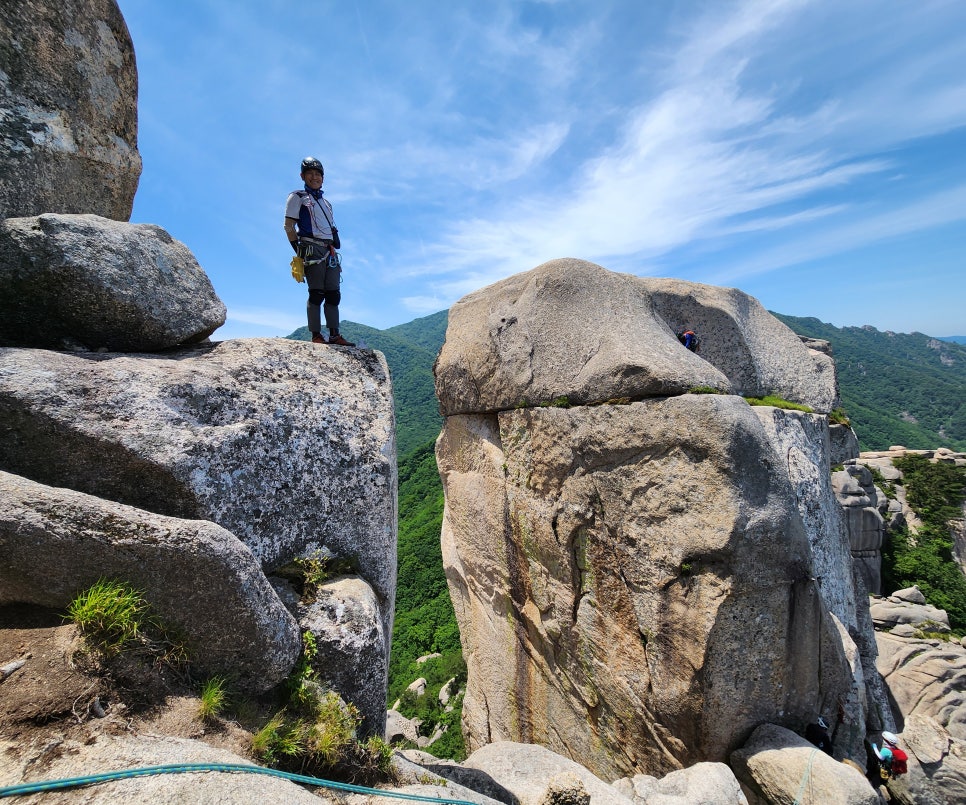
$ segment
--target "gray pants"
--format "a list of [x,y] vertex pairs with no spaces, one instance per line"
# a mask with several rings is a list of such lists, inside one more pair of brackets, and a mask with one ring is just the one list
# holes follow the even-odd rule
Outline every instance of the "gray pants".
[[325,322],[330,334],[339,334],[340,319],[338,306],[341,300],[341,267],[330,268],[325,260],[321,263],[305,266],[305,277],[309,292],[307,311],[308,328],[311,333],[321,332],[321,313],[324,305]]

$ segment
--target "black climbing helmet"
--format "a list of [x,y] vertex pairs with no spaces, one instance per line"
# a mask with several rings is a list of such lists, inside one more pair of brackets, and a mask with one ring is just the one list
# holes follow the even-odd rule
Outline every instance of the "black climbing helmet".
[[324,169],[322,163],[317,159],[313,157],[307,157],[302,160],[300,174],[304,174],[305,171],[311,169],[316,169],[321,173],[324,180]]

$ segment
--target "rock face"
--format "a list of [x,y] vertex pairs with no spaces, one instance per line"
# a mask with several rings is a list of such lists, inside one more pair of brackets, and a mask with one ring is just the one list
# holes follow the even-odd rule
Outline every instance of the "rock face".
[[[668,279],[644,278],[614,273],[585,260],[558,259],[463,297],[450,311],[447,338],[436,363],[436,388],[443,415],[491,412],[563,399],[574,405],[684,393],[695,387],[708,387],[745,396],[778,395],[826,413],[838,404],[833,361],[827,354],[807,348],[796,334],[768,313],[758,301],[739,291]],[[690,326],[701,336],[700,356],[683,349],[674,334]]]
[[178,627],[188,636],[190,652],[200,670],[237,676],[240,687],[261,692],[283,680],[300,654],[301,642],[296,622],[279,600],[249,550],[229,532],[210,522],[170,519],[65,489],[54,489],[0,471],[0,493],[4,502],[0,514],[0,603],[29,603],[64,610],[76,595],[102,578],[120,578],[143,590],[147,601],[167,625]]
[[826,417],[798,411],[756,406],[755,411],[779,456],[784,458],[787,473],[809,542],[815,576],[825,605],[839,626],[843,647],[853,668],[853,686],[846,699],[818,714],[837,727],[833,731],[834,746],[838,757],[861,757],[864,752],[862,740],[866,727],[879,730],[892,728],[887,693],[875,665],[877,653],[865,579],[852,548],[847,511],[840,504],[830,472],[833,451]]
[[387,717],[385,693],[390,641],[383,628],[383,611],[377,596],[369,585],[359,577],[342,577],[323,583],[311,602],[296,606],[300,629],[311,632],[316,638],[317,654],[312,663],[324,682],[335,690],[347,692],[343,696],[359,709],[362,718],[359,733],[366,736],[384,734]]
[[[367,656],[373,666],[352,678],[352,688],[338,690],[347,700],[362,704],[373,732],[382,733],[385,715],[385,693],[395,591],[396,549],[396,473],[394,425],[388,369],[381,354],[364,351],[321,350],[311,344],[277,339],[227,341],[158,355],[58,352],[0,347],[0,469],[49,486],[60,487],[187,523],[169,532],[186,534],[201,519],[220,526],[259,572],[257,585],[267,584],[261,572],[317,551],[355,560],[368,591],[358,604],[371,615],[363,631],[377,637]],[[133,571],[158,549],[151,540],[139,548],[135,539],[124,549]],[[264,655],[270,678],[291,658],[291,650],[274,649]],[[287,619],[273,593],[264,613],[235,614],[240,626],[245,617]],[[53,573],[75,591],[81,587],[80,568],[67,564]],[[28,577],[28,555],[4,566],[6,578]],[[345,623],[335,622],[328,658],[344,643]],[[350,654],[331,661],[339,667],[351,667],[357,646],[344,646]],[[112,530],[105,526],[91,539],[110,542]],[[207,551],[188,542],[181,551]],[[255,582],[248,580],[244,593],[251,596]]]
[[904,722],[916,715],[928,717],[966,745],[966,649],[958,643],[902,637],[877,631],[876,638],[879,647],[878,668],[888,686],[897,711],[897,718]]
[[[836,761],[796,734],[780,727],[766,724],[756,728],[747,744],[731,756],[732,765],[739,779],[767,803],[814,802],[829,805],[879,805],[879,796],[861,772],[850,766]],[[808,794],[807,799],[800,799],[805,790]]]
[[142,166],[137,147],[137,75],[131,37],[115,0],[65,0],[53,4],[31,0],[4,0],[0,7],[0,143],[0,218],[54,213],[91,213],[126,222],[130,216]]
[[601,776],[619,776],[641,767],[655,774],[700,760],[721,760],[755,724],[772,719],[804,726],[829,703],[845,699],[853,683],[841,639],[814,580],[808,543],[786,479],[757,417],[742,399],[715,395],[687,395],[626,405],[573,409],[527,409],[483,417],[448,417],[436,451],[447,498],[443,529],[444,557],[469,670],[463,727],[470,748],[495,740],[535,742],[578,759]]
[[320,350],[307,343],[275,339],[227,341],[161,356],[51,352],[0,348],[0,468],[49,485],[66,487],[168,516],[213,521],[237,535],[266,569],[324,546],[342,557],[356,557],[379,599],[386,635],[390,634],[395,584],[395,443],[388,368],[379,352]]
[[0,344],[53,349],[76,348],[113,351],[157,351],[203,340],[226,321],[226,309],[190,251],[159,227],[147,224],[131,225],[92,215],[43,215],[31,218],[11,218],[0,222]]
[[882,515],[879,510],[879,502],[871,472],[864,466],[851,462],[842,470],[832,473],[832,483],[835,495],[842,509],[852,557],[865,589],[872,594],[881,594],[881,551],[885,529]]
[[[870,622],[857,611],[847,540],[828,480],[830,446],[826,417],[756,411],[737,395],[685,393],[694,386],[779,394],[827,412],[835,401],[834,367],[826,354],[806,347],[753,300],[736,291],[618,275],[587,263],[564,260],[551,263],[472,294],[451,309],[447,339],[437,362],[437,391],[447,418],[436,448],[446,499],[442,537],[444,560],[469,671],[463,718],[468,749],[501,739],[541,744],[610,779],[634,772],[663,773],[701,761],[722,761],[763,721],[800,729],[818,717],[843,715],[855,737],[836,743],[843,756],[861,751],[868,705],[863,668],[875,660]],[[702,334],[701,354],[686,351],[673,334],[688,324]],[[575,307],[574,298],[598,317],[586,333]],[[522,402],[543,402],[547,407],[519,407]]]

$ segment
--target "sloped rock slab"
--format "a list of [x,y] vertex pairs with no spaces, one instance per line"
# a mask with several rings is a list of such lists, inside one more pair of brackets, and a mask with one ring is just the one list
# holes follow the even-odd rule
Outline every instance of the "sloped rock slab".
[[966,743],[966,648],[956,642],[905,638],[889,633],[875,632],[878,651],[876,665],[887,685],[892,699],[898,709],[896,716],[900,723],[915,715],[929,717],[960,741]]
[[77,349],[134,352],[157,351],[205,339],[226,321],[226,309],[189,249],[156,225],[124,223],[93,215],[45,215],[29,218],[11,218],[0,222],[0,341],[2,345],[56,349]]
[[[85,776],[152,766],[194,764],[224,764],[253,766],[250,760],[225,750],[212,747],[198,741],[169,737],[101,735],[85,745],[75,741],[51,741],[45,752],[36,747],[19,746],[9,742],[0,743],[0,786]],[[81,804],[89,805],[210,805],[217,803],[236,805],[264,805],[269,802],[290,805],[321,805],[338,802],[338,797],[326,797],[324,789],[316,795],[292,781],[257,773],[208,771],[192,773],[166,774],[132,777],[69,790],[44,793],[10,801],[24,803],[40,802],[55,805]]]
[[808,791],[808,801],[830,805],[880,805],[879,796],[861,772],[849,765],[837,761],[795,733],[776,725],[764,724],[755,729],[745,746],[731,754],[731,765],[739,779],[766,802],[772,803],[801,801],[802,792]]
[[151,356],[0,349],[0,468],[52,486],[65,487],[172,517],[212,520],[238,537],[267,569],[321,548],[358,561],[359,571],[377,593],[387,636],[391,634],[396,564],[396,462],[391,386],[387,365],[380,352],[334,349],[286,339],[246,339]]
[[0,471],[0,604],[29,603],[63,610],[76,595],[103,577],[125,581],[140,589],[165,624],[179,628],[187,635],[192,661],[205,671],[238,677],[238,687],[265,691],[285,678],[302,650],[297,625],[270,585],[249,550],[232,534],[211,522],[182,520],[161,516],[66,489],[49,487]]
[[[635,399],[684,393],[695,387],[708,387],[745,396],[777,394],[825,413],[836,404],[834,363],[828,355],[807,348],[793,332],[765,310],[755,299],[736,290],[666,279],[644,278],[611,272],[595,264],[575,259],[558,259],[463,297],[450,310],[446,340],[435,365],[436,387],[443,414],[482,413],[565,401],[570,404],[594,404],[617,398]],[[678,342],[675,333],[690,326],[701,336],[700,354],[691,353]]]
[[137,68],[129,31],[115,0],[60,0],[53,4],[28,0],[3,0],[0,9],[0,128],[0,218],[48,213],[91,213],[128,221],[141,171],[141,160],[137,150]]
[[[509,741],[498,741],[474,751],[462,764],[465,770],[474,770],[499,783],[501,787],[511,794],[518,805],[541,805],[546,802],[548,790],[554,787],[554,782],[564,775],[576,777],[590,796],[590,801],[596,805],[633,805],[633,801],[577,763],[540,746]],[[466,782],[462,782],[469,787],[474,787]]]

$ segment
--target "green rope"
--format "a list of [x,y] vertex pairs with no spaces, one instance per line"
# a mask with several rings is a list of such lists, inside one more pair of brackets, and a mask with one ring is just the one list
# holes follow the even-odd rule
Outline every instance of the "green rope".
[[278,777],[302,784],[357,793],[390,797],[399,799],[458,805],[478,805],[466,800],[440,798],[371,788],[290,773],[264,767],[242,764],[218,764],[196,763],[145,767],[72,778],[26,783],[0,788],[0,798],[10,797],[78,787],[105,782],[149,775],[187,773],[208,771],[223,772],[243,772]]
[[817,746],[811,753],[793,805],[800,805],[802,796],[804,792],[806,784],[809,781],[812,764],[818,750]]

